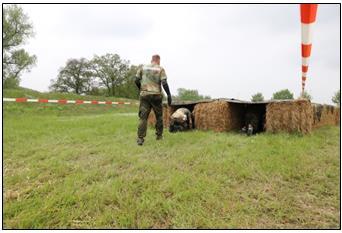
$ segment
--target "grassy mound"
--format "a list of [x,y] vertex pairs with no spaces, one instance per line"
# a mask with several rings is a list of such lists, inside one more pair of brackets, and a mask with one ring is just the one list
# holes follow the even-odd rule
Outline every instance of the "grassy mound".
[[112,97],[99,96],[85,95],[79,95],[72,93],[49,92],[41,92],[26,88],[20,87],[16,89],[3,89],[3,97],[12,98],[29,98],[36,99],[34,98],[55,99],[60,99],[75,100],[79,99],[80,100],[93,100],[114,101],[125,101],[132,102],[132,101],[136,102],[138,100],[133,100],[124,98]]

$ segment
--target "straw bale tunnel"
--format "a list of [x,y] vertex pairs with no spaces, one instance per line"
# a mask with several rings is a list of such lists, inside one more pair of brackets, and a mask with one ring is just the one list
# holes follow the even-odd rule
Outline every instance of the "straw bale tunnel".
[[[287,133],[299,132],[305,134],[310,133],[314,128],[326,125],[336,125],[340,124],[340,109],[333,106],[313,104],[309,101],[305,100],[276,100],[257,102],[242,101],[234,99],[214,99],[216,100],[193,101],[176,102],[169,106],[164,103],[163,110],[163,121],[165,129],[169,127],[169,120],[172,113],[182,106],[193,112],[195,128],[201,130],[212,130],[216,132],[238,131],[247,124],[252,122],[253,126],[257,133],[266,131],[274,133],[281,132],[289,132]],[[148,120],[149,125],[155,125],[155,117],[152,110]],[[254,117],[252,121],[250,116]]]
[[195,125],[197,129],[209,130],[213,130],[217,132],[222,132],[226,131],[239,130],[249,122],[249,117],[251,114],[255,116],[257,120],[253,126],[256,130],[258,132],[264,131],[264,120],[266,108],[266,104],[262,103],[254,104],[256,103],[250,104],[244,102],[233,100],[217,100],[207,103],[200,103],[196,105],[194,109],[195,121]]
[[340,108],[339,108],[329,105],[313,104],[313,127],[315,128],[320,127],[326,125],[339,125],[340,123]]

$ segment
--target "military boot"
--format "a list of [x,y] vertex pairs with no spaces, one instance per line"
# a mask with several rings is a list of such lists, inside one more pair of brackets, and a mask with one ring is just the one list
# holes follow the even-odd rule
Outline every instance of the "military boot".
[[156,140],[162,140],[163,139],[162,135],[157,135],[156,138]]
[[144,142],[144,139],[142,138],[138,138],[137,140],[137,144],[140,146],[142,146]]

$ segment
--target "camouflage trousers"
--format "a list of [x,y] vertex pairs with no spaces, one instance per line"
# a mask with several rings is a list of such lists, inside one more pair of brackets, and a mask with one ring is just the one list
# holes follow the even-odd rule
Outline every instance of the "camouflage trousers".
[[138,132],[137,134],[139,138],[143,138],[146,136],[147,126],[147,120],[151,110],[152,108],[154,112],[156,117],[156,126],[155,124],[156,131],[156,135],[158,136],[162,136],[163,130],[163,121],[162,96],[160,95],[148,95],[144,96],[140,96],[139,117],[139,121]]

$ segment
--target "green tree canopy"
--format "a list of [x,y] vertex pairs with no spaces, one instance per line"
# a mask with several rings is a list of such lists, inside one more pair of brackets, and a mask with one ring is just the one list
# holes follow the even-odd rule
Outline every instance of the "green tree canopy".
[[108,54],[101,56],[94,55],[96,56],[90,61],[91,67],[92,73],[93,71],[93,76],[99,79],[99,83],[104,87],[107,88],[108,94],[109,96],[113,96],[117,95],[116,90],[120,85],[124,83],[127,76],[127,72],[129,71],[129,62],[121,59],[119,55],[115,54]]
[[136,85],[134,81],[135,80],[135,76],[137,72],[139,66],[131,65],[133,66],[130,66],[120,86],[117,87],[117,96],[133,99],[139,99],[139,90]]
[[22,8],[16,5],[4,5],[3,10],[3,87],[11,87],[18,86],[20,81],[20,76],[23,71],[30,71],[32,67],[36,64],[37,59],[35,55],[30,55],[23,49],[21,47],[27,40],[29,38],[33,36],[33,27],[29,20],[28,16],[23,12]]
[[263,97],[262,93],[259,92],[253,95],[252,96],[251,101],[253,102],[264,101],[264,95]]
[[193,101],[205,99],[209,99],[212,97],[208,96],[199,95],[198,90],[187,89],[183,88],[179,88],[178,90],[177,88],[177,96],[174,96],[174,99],[177,100],[191,100]]
[[291,93],[288,89],[284,89],[282,90],[281,90],[277,92],[274,93],[272,99],[276,99],[280,100],[285,99],[294,99],[293,94],[294,93]]
[[334,95],[332,98],[332,102],[339,106],[340,106],[340,99],[341,101],[340,94],[340,90],[338,90]]
[[94,86],[94,81],[91,77],[92,73],[89,68],[90,68],[89,62],[84,58],[79,59],[69,59],[64,67],[60,69],[58,76],[56,80],[51,80],[51,84],[50,89],[54,91],[63,92],[73,92],[77,94],[87,93],[91,91]]

